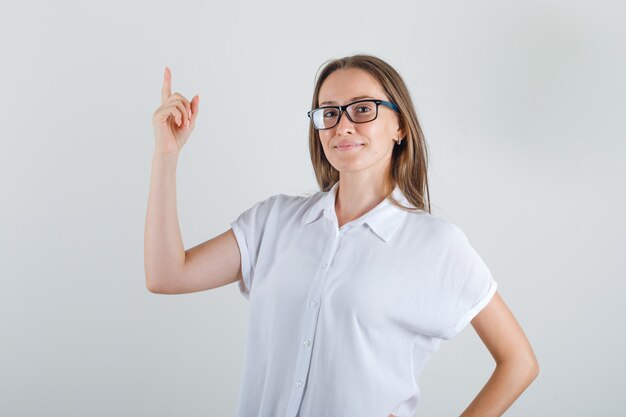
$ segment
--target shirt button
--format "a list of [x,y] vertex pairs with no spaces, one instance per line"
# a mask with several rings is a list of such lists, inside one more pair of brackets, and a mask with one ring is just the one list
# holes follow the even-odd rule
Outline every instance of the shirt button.
[[296,386],[298,387],[301,387],[302,386],[302,382],[303,381],[299,380],[296,382]]
[[315,307],[317,306],[317,302],[314,300],[313,299],[310,303],[311,307]]
[[322,266],[323,269],[326,269],[328,267],[328,263],[323,263]]
[[305,340],[303,344],[306,346],[309,346],[310,345],[310,341],[309,340]]

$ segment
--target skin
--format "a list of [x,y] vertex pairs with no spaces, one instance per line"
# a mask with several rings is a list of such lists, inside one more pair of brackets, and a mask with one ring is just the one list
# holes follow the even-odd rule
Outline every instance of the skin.
[[[358,218],[379,204],[385,197],[382,179],[387,172],[396,138],[405,138],[405,132],[400,129],[398,115],[392,110],[381,104],[377,119],[368,123],[354,124],[343,114],[338,125],[331,129],[319,131],[320,139],[325,155],[334,168],[339,171],[339,186],[335,207],[339,226]],[[497,290],[490,303],[477,314],[470,323],[496,362],[495,370],[485,385],[461,415],[461,417],[482,417],[501,416],[514,402],[538,375],[539,365],[525,333]],[[389,100],[378,80],[363,70],[353,68],[334,71],[324,82],[319,93],[320,107],[328,100],[330,104],[343,105],[354,101],[354,97],[365,96],[377,99]],[[333,147],[344,139],[352,139],[365,144],[361,148],[343,152]]]

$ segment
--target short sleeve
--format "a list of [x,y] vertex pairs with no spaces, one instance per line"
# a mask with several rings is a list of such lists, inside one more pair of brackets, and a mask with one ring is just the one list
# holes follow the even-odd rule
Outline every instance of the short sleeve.
[[497,284],[487,266],[477,252],[470,244],[464,232],[454,224],[450,224],[454,230],[448,246],[444,254],[440,265],[438,277],[438,286],[441,304],[437,319],[440,332],[439,337],[446,339],[451,339],[467,326],[471,321],[489,302],[496,292]]
[[236,238],[241,256],[241,262],[242,278],[238,283],[240,293],[248,300],[254,279],[254,274],[257,262],[266,228],[267,221],[276,196],[272,196],[265,200],[259,201],[238,216],[230,225]]

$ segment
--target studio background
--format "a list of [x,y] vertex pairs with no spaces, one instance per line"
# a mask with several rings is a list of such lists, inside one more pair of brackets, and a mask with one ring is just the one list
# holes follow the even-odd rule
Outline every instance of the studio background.
[[[178,214],[186,250],[223,232],[242,211],[273,194],[309,194],[318,191],[308,153],[308,117],[316,72],[326,60],[362,52],[379,56],[400,71],[410,89],[429,145],[432,212],[460,226],[493,273],[502,295],[527,334],[541,366],[540,375],[508,411],[506,416],[619,416],[626,407],[623,386],[625,367],[626,174],[624,112],[626,108],[626,53],[625,6],[617,1],[427,1],[377,2],[369,1],[261,2],[156,1],[152,2],[3,2],[0,6],[0,56],[2,77],[0,175],[0,416],[233,416],[242,372],[248,305],[234,284],[205,292],[173,296],[152,294],[145,287],[143,240],[154,140],[151,115],[160,104],[164,66],[172,68],[172,90],[190,98],[200,93],[200,109],[196,129],[182,151],[177,170]],[[496,364],[470,325],[459,336],[442,344],[418,381],[422,394],[416,417],[459,415],[484,385]]]

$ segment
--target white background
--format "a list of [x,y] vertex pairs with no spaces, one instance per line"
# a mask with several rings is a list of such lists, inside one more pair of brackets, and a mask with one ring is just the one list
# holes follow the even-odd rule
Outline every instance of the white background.
[[[200,93],[200,112],[196,128],[182,152],[177,173],[178,211],[186,249],[224,232],[239,212],[276,193],[299,195],[317,191],[308,153],[308,117],[315,74],[323,61],[357,53],[378,55],[398,70],[410,88],[430,149],[430,185],[433,213],[461,226],[498,281],[499,291],[523,327],[540,362],[541,374],[505,414],[509,416],[619,416],[626,407],[623,391],[626,295],[626,128],[626,52],[625,7],[619,2],[545,1],[360,1],[262,2],[155,1],[151,2],[2,2],[0,8],[1,139],[0,164],[0,416],[233,416],[241,376],[248,305],[234,284],[207,292],[176,296],[156,295],[146,290],[143,263],[143,236],[153,148],[152,114],[160,104],[163,68],[172,69],[173,89],[190,98]],[[418,380],[423,395],[416,416],[452,416],[460,414],[487,381],[495,363],[470,325],[457,338],[443,344]]]

